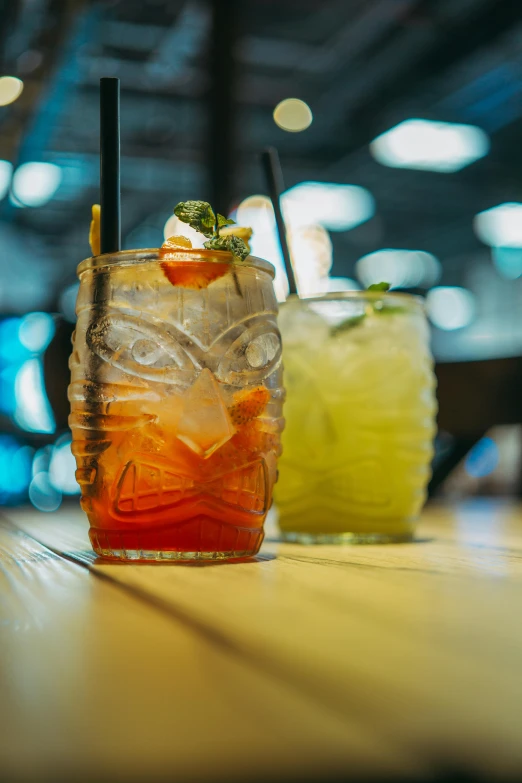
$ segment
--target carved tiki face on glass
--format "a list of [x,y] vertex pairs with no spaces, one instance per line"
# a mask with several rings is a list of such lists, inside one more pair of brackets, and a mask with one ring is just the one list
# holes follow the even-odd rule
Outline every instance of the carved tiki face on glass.
[[262,542],[264,520],[270,505],[280,447],[282,390],[281,341],[276,321],[277,305],[272,285],[273,267],[257,258],[238,263],[229,253],[203,250],[170,251],[167,255],[147,250],[122,252],[86,260],[79,266],[80,288],[77,305],[78,319],[70,364],[72,377],[69,393],[72,411],[70,421],[83,506],[91,525],[90,536],[94,551],[106,557],[125,559],[225,559],[256,554]]

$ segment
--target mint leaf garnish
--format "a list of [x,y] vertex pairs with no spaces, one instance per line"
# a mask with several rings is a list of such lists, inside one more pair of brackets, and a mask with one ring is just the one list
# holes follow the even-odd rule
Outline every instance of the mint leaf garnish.
[[351,317],[343,321],[330,329],[330,334],[332,337],[336,336],[357,326],[367,317],[364,313],[360,315]]
[[235,225],[235,221],[224,216],[218,213],[217,216],[217,228],[218,232],[223,227],[230,225]]
[[[388,315],[403,314],[408,312],[407,308],[402,306],[383,306],[383,300],[379,300],[368,303],[367,313],[351,317],[343,321],[330,329],[330,335],[335,336],[351,329],[362,323],[368,315]],[[382,293],[387,293],[392,285],[386,282],[380,282],[369,286],[366,290],[369,292]]]
[[216,217],[209,203],[202,201],[188,201],[178,203],[174,209],[174,213],[180,220],[210,239],[215,233]]
[[224,237],[219,235],[219,229],[229,225],[234,225],[235,221],[218,213],[217,218],[210,204],[203,201],[188,201],[178,203],[174,210],[174,214],[182,221],[208,238],[204,245],[207,249],[231,252],[236,258],[243,260],[248,256],[250,251],[243,239],[232,234]]
[[229,251],[237,258],[244,260],[249,254],[249,249],[242,239],[233,235],[228,235],[226,236],[215,236],[205,242],[204,247],[208,249],[225,251]]
[[376,315],[382,315],[386,316],[390,315],[403,314],[407,312],[407,308],[400,306],[392,306],[390,307],[384,307],[378,308],[374,307],[373,310]]

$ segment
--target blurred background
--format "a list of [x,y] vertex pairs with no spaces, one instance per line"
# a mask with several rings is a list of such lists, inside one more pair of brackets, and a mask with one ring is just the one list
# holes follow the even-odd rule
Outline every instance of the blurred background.
[[286,184],[283,205],[301,290],[307,293],[364,287],[381,279],[426,298],[441,393],[441,416],[432,495],[521,494],[522,283],[522,7],[517,0],[77,0],[0,0],[0,504],[30,503],[49,512],[77,493],[67,423],[67,361],[75,318],[76,266],[87,255],[91,204],[99,201],[99,77],[116,75],[121,80],[123,248],[156,247],[177,231],[171,208],[181,199],[204,199],[254,229],[253,252],[275,263],[278,298],[285,299],[286,287],[272,213],[258,155],[267,144],[279,148]]

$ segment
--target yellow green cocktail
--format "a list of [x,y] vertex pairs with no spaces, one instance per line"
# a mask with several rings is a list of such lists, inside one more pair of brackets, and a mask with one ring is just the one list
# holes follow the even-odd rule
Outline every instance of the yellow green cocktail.
[[286,424],[275,496],[283,538],[304,543],[349,541],[356,542],[400,541],[412,538],[415,521],[424,502],[429,479],[436,406],[428,330],[420,299],[406,295],[377,292],[350,292],[303,300],[291,297],[281,309],[280,319],[287,398],[284,409]]

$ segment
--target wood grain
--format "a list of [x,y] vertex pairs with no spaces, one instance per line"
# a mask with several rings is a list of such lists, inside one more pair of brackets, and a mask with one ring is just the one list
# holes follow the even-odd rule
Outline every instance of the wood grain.
[[[86,568],[62,557],[6,522],[0,525],[0,773],[1,780],[177,780],[181,781],[287,779],[316,779],[345,768],[373,776],[389,771],[410,776],[420,765],[376,734],[344,719],[283,680],[265,674],[232,649],[231,642],[214,633],[213,628],[179,621],[173,613],[122,588],[117,580],[93,578]],[[40,524],[53,517],[36,517]]]
[[[259,676],[317,705],[317,726],[323,713],[375,740],[374,753],[382,761],[393,748],[406,774],[437,775],[520,776],[522,772],[522,677],[522,628],[517,620],[522,597],[522,514],[520,508],[506,504],[474,503],[451,509],[434,506],[426,512],[417,543],[366,547],[302,547],[269,541],[256,562],[214,566],[114,565],[99,560],[89,551],[82,515],[69,511],[43,517],[33,512],[15,512],[10,517],[32,536],[154,607],[158,607],[194,634],[209,633],[216,648],[226,649],[233,666],[246,661]],[[340,759],[338,769],[347,770],[346,761]]]

